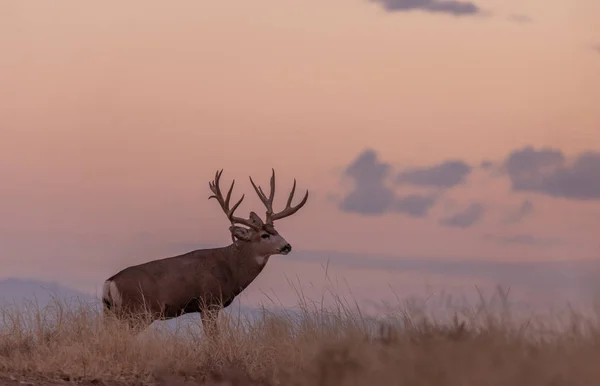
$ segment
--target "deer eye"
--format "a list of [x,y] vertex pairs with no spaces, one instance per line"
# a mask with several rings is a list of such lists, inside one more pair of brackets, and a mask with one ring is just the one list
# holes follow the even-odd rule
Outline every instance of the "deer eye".
[[266,239],[270,238],[270,235],[266,233],[264,234],[263,235],[262,233],[261,238]]

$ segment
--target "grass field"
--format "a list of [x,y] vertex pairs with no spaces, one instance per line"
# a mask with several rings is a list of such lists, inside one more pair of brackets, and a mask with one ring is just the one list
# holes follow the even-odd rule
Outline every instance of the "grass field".
[[358,308],[342,301],[328,308],[299,299],[300,312],[292,316],[264,311],[261,317],[251,320],[221,313],[219,323],[220,335],[212,340],[204,337],[199,323],[173,329],[151,328],[134,337],[125,326],[107,322],[96,305],[73,303],[58,299],[43,309],[30,305],[28,309],[9,307],[3,309],[0,324],[0,384],[31,384],[50,385],[74,382],[83,384],[236,385],[299,385],[514,386],[590,386],[600,383],[600,326],[594,317],[581,315],[572,309],[566,317],[512,321],[507,310],[491,311],[483,304],[459,310],[449,319],[439,320],[402,303],[383,320],[376,320],[361,314]]

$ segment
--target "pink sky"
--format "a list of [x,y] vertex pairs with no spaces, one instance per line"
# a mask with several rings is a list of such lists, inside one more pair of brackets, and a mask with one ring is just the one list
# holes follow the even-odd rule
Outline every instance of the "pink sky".
[[[258,0],[248,3],[180,1],[176,6],[156,1],[91,4],[73,1],[54,3],[11,1],[0,4],[0,179],[0,276],[48,277],[81,286],[75,274],[97,282],[125,266],[161,256],[149,245],[224,244],[229,240],[226,219],[214,201],[208,201],[208,182],[221,167],[225,184],[236,178],[235,196],[247,195],[239,213],[264,212],[248,183],[248,174],[265,186],[272,166],[278,174],[278,203],[283,204],[294,177],[298,180],[298,196],[307,188],[311,194],[305,208],[276,226],[295,248],[298,260],[272,262],[264,277],[276,276],[285,265],[296,271],[303,250],[369,253],[401,258],[540,261],[597,258],[599,254],[600,198],[596,157],[583,170],[569,168],[581,153],[600,150],[600,54],[593,48],[600,44],[599,7],[597,0],[565,1],[476,1],[480,14],[458,16],[425,11],[395,12],[374,1],[360,0],[295,1]],[[340,202],[356,187],[343,170],[372,148],[378,163],[390,164],[386,185],[399,197],[414,194],[435,195],[435,203],[422,218],[395,212],[368,216],[340,210]],[[508,175],[495,176],[478,166],[486,159],[499,166],[511,153],[529,147],[562,151],[574,181],[561,179],[558,196],[541,188],[512,192]],[[456,159],[473,167],[464,183],[445,189],[392,183],[393,177],[410,168],[426,168]],[[440,221],[463,210],[475,202],[485,207],[479,221],[466,228],[444,226]],[[503,221],[527,199],[534,209],[510,225]],[[585,200],[572,196],[575,182],[592,196]],[[370,272],[375,284],[385,273]],[[133,250],[149,254],[132,256]]]

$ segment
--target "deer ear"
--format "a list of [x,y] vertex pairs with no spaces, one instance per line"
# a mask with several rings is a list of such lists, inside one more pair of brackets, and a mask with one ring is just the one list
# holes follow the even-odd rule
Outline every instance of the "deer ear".
[[244,241],[250,241],[252,238],[252,231],[246,228],[241,227],[237,226],[230,226],[230,231],[233,236],[238,239]]
[[264,224],[262,220],[255,212],[251,211],[249,217],[250,220],[255,224],[260,227],[264,226]]

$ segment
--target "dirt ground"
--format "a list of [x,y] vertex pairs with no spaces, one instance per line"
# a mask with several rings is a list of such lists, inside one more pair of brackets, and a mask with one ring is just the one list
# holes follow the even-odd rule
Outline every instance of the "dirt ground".
[[262,386],[261,384],[250,381],[243,374],[231,371],[225,374],[213,375],[207,380],[203,382],[193,379],[186,379],[183,377],[169,374],[162,376],[157,376],[156,381],[134,381],[130,379],[122,381],[117,380],[113,381],[99,380],[87,380],[83,381],[74,379],[58,379],[54,380],[29,378],[21,376],[7,375],[0,376],[0,386],[14,386],[18,385],[33,386],[64,386],[69,385],[92,386],[147,386],[151,385],[162,386]]

